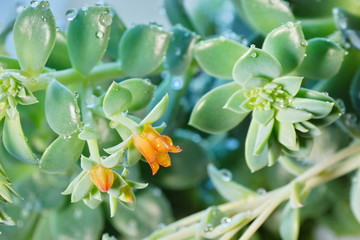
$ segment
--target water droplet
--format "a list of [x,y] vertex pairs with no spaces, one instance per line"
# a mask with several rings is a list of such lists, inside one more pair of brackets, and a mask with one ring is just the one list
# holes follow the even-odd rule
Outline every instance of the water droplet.
[[290,28],[294,27],[294,23],[293,22],[289,22],[285,25]]
[[207,224],[204,229],[204,232],[207,233],[212,232],[214,230],[214,226],[211,224]]
[[255,52],[253,52],[249,55],[253,58],[256,58],[257,57],[257,53]]
[[181,77],[174,77],[174,79],[172,81],[172,88],[176,90],[177,90],[181,89],[183,85],[183,81],[182,81]]
[[78,11],[75,9],[70,9],[68,10],[67,10],[65,14],[68,21],[71,21],[75,19],[77,15]]
[[111,26],[112,20],[112,15],[109,11],[105,11],[100,15],[99,20],[100,24],[104,26],[105,27],[109,26],[110,24]]
[[106,3],[102,1],[98,1],[96,4],[95,2],[95,6],[106,6]]
[[325,96],[329,96],[329,93],[327,92],[323,92],[321,93]]
[[223,217],[221,220],[221,224],[227,224],[231,223],[231,218],[227,217]]
[[349,43],[345,43],[344,46],[346,49],[350,49],[351,48],[351,44]]
[[305,52],[304,57],[307,57],[307,54]]
[[74,96],[76,100],[79,96],[79,93],[76,91],[75,90],[74,95]]
[[150,79],[146,78],[148,79],[144,79],[144,82],[149,85],[151,85],[151,83]]
[[33,1],[31,1],[30,4],[31,7],[35,8],[40,4],[35,0]]
[[256,190],[257,194],[261,196],[265,195],[267,192],[264,188],[260,188]]
[[40,7],[41,7],[45,10],[49,9],[50,7],[50,3],[47,1],[41,1],[40,3]]
[[120,114],[123,116],[127,116],[128,114],[128,110],[125,111]]
[[301,41],[300,45],[301,43],[301,46],[305,47],[308,46],[308,42],[306,40],[302,40],[304,41]]
[[64,139],[67,140],[71,139],[71,135],[64,135]]
[[251,48],[256,48],[255,44],[251,44],[250,47]]
[[232,173],[227,169],[223,169],[219,170],[219,172],[220,173],[223,180],[229,182],[227,181],[231,181],[233,176],[232,177]]
[[345,56],[349,54],[348,50],[347,52],[346,50],[344,53]]
[[45,22],[47,21],[46,17],[42,16],[41,15],[41,19]]
[[345,124],[349,126],[349,127],[353,127],[356,126],[357,122],[357,117],[356,115],[351,113],[346,113],[348,114],[345,114],[344,118]]
[[103,38],[104,34],[103,32],[99,31],[96,32],[96,37],[100,39]]

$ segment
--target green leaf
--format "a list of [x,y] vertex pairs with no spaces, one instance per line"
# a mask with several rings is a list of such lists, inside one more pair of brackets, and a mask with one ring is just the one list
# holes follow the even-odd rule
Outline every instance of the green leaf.
[[216,206],[211,206],[207,208],[202,216],[202,217],[195,233],[195,240],[201,240],[206,239],[208,238],[204,238],[204,234],[205,236],[207,232],[212,232],[214,226],[219,226],[217,225],[221,224],[221,219],[225,218],[225,214]]
[[268,124],[271,119],[272,121],[275,111],[273,109],[265,110],[256,110],[256,108],[253,112],[253,118],[257,120],[260,124]]
[[293,99],[290,104],[290,106],[297,109],[301,109],[311,113],[313,116],[313,118],[322,118],[327,116],[332,111],[334,104],[334,102],[322,101],[313,99],[299,98],[293,98]]
[[3,133],[3,142],[6,149],[12,156],[21,161],[29,164],[33,164],[37,163],[37,158],[32,151],[29,146],[27,142],[27,138],[25,137],[20,121],[20,117],[17,113],[14,119],[8,118],[5,118]]
[[69,170],[75,166],[75,164],[79,158],[84,147],[85,141],[81,140],[77,137],[77,133],[67,136],[60,136],[53,142],[51,144],[45,151],[40,161],[40,167],[42,171],[49,173],[63,173]]
[[72,65],[78,71],[83,74],[89,74],[94,67],[101,59],[105,53],[110,35],[110,27],[112,20],[112,16],[108,7],[102,6],[90,6],[90,7],[78,9],[74,19],[69,22],[67,38],[68,42],[68,48]]
[[283,155],[281,155],[278,160],[284,169],[288,172],[296,176],[301,174],[307,170],[308,170],[311,165],[307,164],[304,164],[304,162],[300,161],[289,156]]
[[[310,154],[312,150],[314,145],[314,141],[313,136],[310,136],[306,137],[306,134],[300,133],[298,135],[299,147],[299,149],[295,151],[294,151],[287,149],[283,149],[283,152],[288,155],[296,158],[304,164],[305,164],[305,161],[301,161],[307,158]],[[298,130],[297,126],[294,126],[296,130]],[[295,125],[299,125],[304,126],[301,124],[293,124]],[[307,133],[309,130],[305,128]]]
[[272,119],[266,124],[261,124],[261,122],[258,126],[258,130],[255,142],[253,155],[257,155],[260,154],[264,148],[266,146],[267,146],[269,138],[272,132],[274,124],[274,119]]
[[281,215],[280,226],[280,234],[282,239],[285,240],[297,240],[299,235],[300,225],[300,211],[297,207],[296,209],[291,208],[289,202],[284,208]]
[[195,30],[191,21],[184,7],[183,1],[173,0],[165,0],[164,2],[164,6],[169,20],[172,25],[180,24],[181,25],[192,31],[196,31]]
[[232,94],[226,103],[223,108],[226,109],[228,109],[236,113],[241,113],[248,112],[241,108],[241,104],[247,100],[245,93],[242,89],[240,89],[233,94]]
[[277,132],[277,137],[279,142],[286,147],[291,150],[297,151],[299,148],[296,134],[295,129],[292,123],[288,122],[282,122],[276,121],[275,126],[275,128]]
[[58,70],[71,68],[71,63],[68,51],[66,34],[62,31],[58,30],[56,34],[56,41],[53,49],[47,61],[46,66],[57,69]]
[[53,79],[46,90],[45,105],[45,111],[46,119],[51,129],[55,132],[60,135],[67,135],[72,134],[78,130],[80,122],[79,108],[75,97],[73,93],[66,87],[57,81]]
[[307,55],[302,63],[298,69],[299,73],[304,76],[308,78],[317,79],[328,79],[338,73],[342,64],[345,54],[345,50],[336,43],[326,38],[313,38],[308,41],[308,45],[306,49],[306,53]]
[[123,35],[126,30],[126,27],[121,18],[117,15],[116,10],[115,12],[113,8],[110,8],[111,13],[112,17],[112,22],[110,28],[110,37],[107,48],[106,53],[112,57],[114,59],[118,59],[119,49],[119,43]]
[[265,39],[262,49],[267,52],[271,54],[281,63],[282,69],[282,74],[288,73],[296,69],[300,65],[303,60],[305,55],[305,51],[307,44],[299,22],[289,22],[280,27],[275,29],[268,34]]
[[132,95],[130,91],[126,88],[119,85],[121,84],[114,82],[112,84],[107,91],[104,98],[103,103],[103,110],[105,114],[108,118],[110,118],[123,112],[127,110],[131,103],[132,99]]
[[290,202],[290,207],[294,209],[303,207],[303,201],[304,199],[303,192],[305,185],[303,182],[298,182],[296,181],[291,184],[291,187]]
[[250,124],[247,134],[245,144],[245,154],[246,162],[251,172],[254,172],[268,165],[268,144],[265,143],[265,145],[263,148],[261,152],[260,152],[255,155],[256,150],[255,148],[255,144],[257,140],[257,136],[259,133],[260,128],[260,124],[255,120],[253,119]]
[[302,122],[308,120],[312,118],[312,114],[308,112],[300,110],[289,108],[281,108],[277,110],[276,119],[281,122],[288,123],[295,123]]
[[242,85],[249,79],[247,78],[254,77],[267,78],[271,79],[279,77],[282,71],[281,66],[277,59],[268,53],[260,49],[254,48],[256,47],[252,47],[238,59],[234,66],[232,74],[235,81]]
[[77,202],[83,199],[89,192],[93,186],[93,184],[90,178],[90,176],[89,172],[86,172],[79,180],[74,188],[74,189],[71,196],[71,201],[72,203]]
[[120,151],[107,157],[106,159],[102,160],[102,164],[103,166],[108,168],[112,168],[119,164],[122,160],[123,155],[123,151]]
[[54,46],[56,38],[56,26],[54,17],[49,7],[49,1],[42,1],[35,7],[30,6],[24,9],[18,16],[14,25],[13,31],[15,48],[21,69],[31,75],[38,75],[42,70]]
[[283,86],[283,90],[284,90],[293,97],[294,96],[298,93],[299,89],[300,89],[303,78],[304,77],[290,76],[284,76],[286,77],[282,77],[274,79],[272,82],[280,84]]
[[224,107],[228,100],[240,87],[237,83],[229,83],[216,88],[212,90],[206,94],[198,101],[193,110],[190,119],[189,124],[194,127],[202,131],[209,133],[217,133],[227,131],[233,128],[239,124],[249,113],[238,113],[224,108]]
[[140,125],[142,125],[148,123],[153,123],[155,122],[163,116],[165,112],[168,105],[168,95],[166,94],[159,102],[151,111],[141,122]]
[[257,195],[256,194],[256,193],[248,188],[235,182],[231,180],[232,176],[230,171],[226,169],[218,170],[214,165],[210,164],[209,164],[207,170],[208,168],[208,174],[211,180],[215,187],[222,197],[229,201],[237,201],[241,199],[243,200],[251,198]]
[[174,75],[180,75],[184,73],[190,64],[192,59],[193,47],[196,41],[198,40],[199,36],[180,25],[177,25],[172,28],[173,33],[170,39],[170,43],[167,51],[165,61],[166,65],[170,72]]
[[351,209],[355,217],[360,224],[360,180],[360,169],[358,169],[355,176],[352,181],[350,193],[350,203]]
[[159,27],[152,24],[148,25],[140,24],[134,26],[131,28],[126,30],[121,39],[119,47],[119,56],[122,66],[123,71],[130,76],[135,77],[141,77],[149,74],[158,68],[161,64],[170,40],[170,34]]
[[148,80],[133,78],[135,79],[130,79],[120,82],[119,85],[120,86],[130,91],[131,95],[131,102],[127,109],[130,111],[136,111],[145,108],[150,102],[153,96],[154,91],[156,86],[152,85]]
[[140,159],[142,155],[141,154],[133,144],[132,144],[128,147],[127,152],[127,164],[128,166],[132,166],[136,164]]
[[305,137],[315,137],[320,135],[321,134],[321,130],[315,125],[309,121],[305,121],[301,123],[304,127],[308,129],[309,130],[305,133],[300,134]]
[[246,16],[243,16],[251,26],[253,28],[257,31],[266,34],[285,23],[291,21],[295,21],[295,18],[291,10],[287,4],[283,0],[275,1],[251,0],[233,0],[235,3],[240,1],[240,5],[242,9],[242,13]]
[[254,88],[261,87],[269,83],[269,80],[264,78],[258,77],[249,77],[245,82],[243,85],[243,89],[246,90],[250,90]]
[[10,58],[12,57],[2,56],[0,54],[0,67],[4,69],[20,69],[20,67],[19,63],[16,59]]
[[194,48],[194,56],[202,69],[207,73],[212,76],[219,78],[230,79],[232,78],[232,70],[237,60],[246,52],[248,48],[234,41],[230,40],[221,37],[199,42]]

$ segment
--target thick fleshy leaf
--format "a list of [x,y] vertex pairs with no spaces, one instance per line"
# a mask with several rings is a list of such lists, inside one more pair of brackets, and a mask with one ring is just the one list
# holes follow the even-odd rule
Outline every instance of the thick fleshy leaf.
[[112,168],[119,164],[121,162],[123,154],[123,151],[120,151],[116,153],[109,156],[105,159],[102,161],[102,165],[107,168]]
[[5,118],[4,126],[3,131],[3,142],[6,149],[12,156],[21,161],[29,164],[33,164],[37,163],[37,158],[30,148],[27,142],[27,139],[24,134],[20,121],[20,116],[17,114],[14,119],[9,118]]
[[207,170],[208,168],[208,174],[212,182],[217,190],[221,195],[223,197],[227,200],[230,201],[236,201],[241,200],[252,197],[256,195],[256,193],[249,189],[231,180],[231,174],[228,169],[218,170],[214,165],[210,164],[209,164]]
[[288,123],[293,123],[302,122],[308,120],[312,118],[312,114],[308,112],[296,109],[290,108],[279,108],[276,115],[276,119],[281,122]]
[[306,129],[307,129],[309,130],[305,133],[301,133],[302,136],[307,137],[315,137],[320,135],[321,134],[321,130],[315,125],[309,121],[305,121],[301,123]]
[[259,0],[232,0],[239,3],[242,9],[241,13],[242,12],[245,16],[242,15],[247,21],[256,31],[266,34],[285,23],[296,20],[295,19],[292,12],[288,5],[282,0],[277,1]]
[[131,95],[131,102],[127,109],[130,111],[136,111],[145,108],[150,102],[153,96],[154,91],[156,86],[152,85],[148,80],[133,78],[135,79],[130,79],[120,82],[119,85],[124,88],[125,88],[130,91]]
[[290,76],[284,76],[286,77],[281,77],[273,80],[272,82],[280,84],[283,86],[283,90],[285,90],[291,96],[295,96],[296,94],[299,90],[300,89],[303,78],[304,77]]
[[46,65],[47,67],[54,68],[58,70],[64,69],[71,68],[71,63],[68,51],[66,34],[62,31],[58,30],[56,34],[56,41],[53,49],[47,61]]
[[71,202],[77,202],[84,198],[89,192],[93,186],[93,184],[90,178],[90,176],[89,172],[86,172],[79,180],[74,189],[71,196]]
[[257,121],[262,124],[266,124],[273,118],[275,111],[273,109],[265,110],[256,110],[256,108],[253,112],[253,118],[257,120]]
[[300,211],[297,207],[296,209],[291,208],[290,204],[288,203],[283,210],[281,215],[280,226],[280,233],[282,240],[297,240],[299,235],[300,225]]
[[60,135],[67,135],[72,134],[78,130],[80,122],[79,108],[74,94],[66,87],[60,83],[53,79],[46,90],[45,107],[45,111],[46,119],[49,125],[53,131]]
[[114,10],[111,8],[112,21],[110,29],[110,37],[107,48],[106,53],[112,57],[114,59],[118,59],[119,47],[119,43],[123,34],[126,30],[126,26]]
[[56,38],[56,26],[54,17],[49,7],[49,1],[42,1],[35,7],[30,6],[24,9],[18,16],[15,23],[13,32],[15,48],[16,52],[21,68],[30,75],[38,75],[42,70],[54,46]]
[[59,136],[46,150],[40,160],[40,167],[42,171],[49,173],[62,173],[67,171],[74,167],[77,160],[79,159],[85,143],[85,141],[81,140],[77,137],[77,132],[75,134],[67,136]]
[[358,169],[356,174],[352,181],[350,195],[350,203],[351,209],[355,217],[360,224],[360,169]]
[[330,78],[335,75],[339,71],[343,61],[345,54],[345,50],[336,43],[326,38],[313,38],[308,41],[308,45],[306,48],[306,53],[307,55],[302,63],[298,69],[299,73],[304,76],[309,78],[318,79],[326,79]]
[[274,124],[275,119],[271,119],[267,124],[259,124],[258,127],[259,128],[257,134],[254,147],[254,150],[253,154],[256,155],[260,154],[264,148],[266,146],[267,146],[269,138],[272,132]]
[[239,113],[223,108],[228,100],[240,87],[237,83],[229,83],[216,88],[212,90],[203,96],[197,103],[192,112],[190,119],[189,124],[205,132],[210,133],[217,133],[227,131],[235,127],[246,117],[248,113]]
[[301,109],[311,113],[312,114],[314,118],[322,118],[326,116],[331,112],[334,105],[334,102],[322,101],[313,99],[299,98],[295,98],[291,101],[290,106],[296,109]]
[[273,79],[279,77],[282,71],[282,68],[278,60],[268,53],[260,49],[254,48],[256,47],[252,47],[238,59],[235,64],[232,72],[233,78],[236,82],[242,85],[251,77],[259,77]]
[[140,124],[151,123],[155,122],[161,118],[161,116],[163,116],[167,108],[168,104],[168,95],[166,94],[159,102],[143,120],[142,120]]
[[245,90],[249,90],[254,88],[261,87],[269,83],[269,79],[258,77],[249,77],[245,82],[243,85],[243,89]]
[[112,16],[109,7],[103,6],[89,6],[91,7],[82,8],[77,11],[76,15],[69,23],[67,35],[69,55],[70,55],[71,62],[74,68],[83,74],[88,74],[99,62],[105,53],[110,35],[110,27],[112,20]]
[[140,24],[126,30],[121,39],[119,47],[119,56],[122,66],[123,71],[130,76],[135,77],[140,77],[149,74],[159,67],[162,62],[164,56],[170,40],[170,34],[159,27],[152,24],[148,25]]
[[278,160],[279,162],[286,171],[296,176],[301,174],[307,170],[308,170],[311,165],[309,164],[303,164],[305,163],[289,156],[283,155],[281,156],[280,156]]
[[194,55],[201,68],[207,73],[212,76],[219,78],[230,79],[232,78],[232,70],[237,60],[246,52],[248,48],[234,41],[230,40],[221,37],[199,42],[194,48]]
[[[287,149],[283,149],[283,151],[286,155],[297,158],[300,162],[301,160],[304,165],[304,161],[302,161],[302,160],[309,156],[314,145],[314,141],[313,137],[304,137],[304,135],[303,133],[299,133],[298,142],[299,140],[299,149],[294,151]],[[301,124],[293,124],[295,125],[299,125],[304,126]],[[308,132],[309,132],[308,128],[307,131]],[[295,129],[297,130],[296,126]]]
[[265,144],[265,145],[260,153],[254,154],[256,152],[255,145],[257,138],[258,133],[260,128],[259,129],[260,124],[255,120],[253,119],[250,124],[247,134],[245,144],[245,154],[246,162],[251,172],[254,172],[268,165],[268,144]]
[[172,25],[180,24],[188,29],[192,31],[196,31],[195,30],[191,21],[184,7],[183,2],[184,1],[172,0],[166,0],[164,1],[164,5],[166,12],[167,16]]
[[170,43],[167,51],[165,60],[166,66],[173,75],[179,75],[183,74],[185,70],[189,67],[192,59],[192,50],[195,43],[199,38],[197,35],[180,25],[177,25],[172,28],[173,33],[170,39]]
[[288,73],[296,69],[300,65],[303,60],[305,55],[305,51],[307,44],[303,33],[301,27],[300,23],[296,22],[288,22],[280,27],[273,30],[267,35],[263,44],[263,50],[273,55],[281,64],[283,70],[282,74]]
[[292,123],[288,122],[282,122],[276,121],[275,128],[277,131],[277,137],[279,142],[286,147],[291,150],[298,150],[299,146],[298,145],[295,129]]
[[228,109],[237,113],[241,113],[248,112],[241,108],[242,103],[243,103],[247,100],[245,94],[245,92],[241,89],[240,89],[233,94],[232,94],[224,106],[224,109]]
[[132,95],[130,91],[126,88],[119,85],[121,84],[114,82],[112,84],[105,95],[103,103],[103,108],[105,115],[109,118],[114,117],[112,116],[120,114],[123,112],[127,110],[131,103],[132,99]]
[[214,226],[219,226],[217,225],[221,224],[221,220],[225,217],[225,214],[216,206],[212,206],[208,208],[207,208],[202,216],[202,217],[195,233],[195,238],[193,239],[199,240],[207,239],[203,237],[205,233],[205,236],[207,232],[211,232],[213,230]]

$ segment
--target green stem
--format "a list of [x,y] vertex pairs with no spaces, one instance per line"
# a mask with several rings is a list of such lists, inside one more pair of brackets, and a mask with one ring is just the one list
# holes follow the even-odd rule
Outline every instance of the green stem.
[[94,160],[98,160],[96,161],[100,162],[100,156],[97,140],[95,139],[89,139],[91,140],[87,140],[87,142],[90,154],[90,158]]
[[95,67],[90,74],[84,75],[80,73],[74,69],[69,69],[57,71],[41,74],[37,83],[27,87],[29,87],[31,91],[35,91],[45,89],[51,80],[55,79],[60,82],[64,84],[79,83],[87,81],[89,82],[93,82],[106,81],[123,77],[127,76],[121,69],[119,62],[112,62],[110,63],[104,63]]

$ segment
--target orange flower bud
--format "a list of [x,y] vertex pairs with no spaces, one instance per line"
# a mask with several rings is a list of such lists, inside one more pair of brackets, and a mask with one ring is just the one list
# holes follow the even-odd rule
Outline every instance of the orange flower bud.
[[97,186],[99,190],[103,192],[107,192],[111,187],[113,185],[114,179],[114,174],[112,170],[108,168],[104,167],[100,165],[97,165],[90,170],[90,177],[93,183]]
[[183,151],[178,147],[174,146],[172,141],[170,137],[164,135],[160,135],[150,124],[145,124],[143,131],[139,134],[135,134],[133,137],[134,145],[140,152],[148,162],[152,170],[152,175],[156,174],[158,170],[160,165],[164,167],[167,167],[171,165],[170,157],[168,152],[177,153]]

